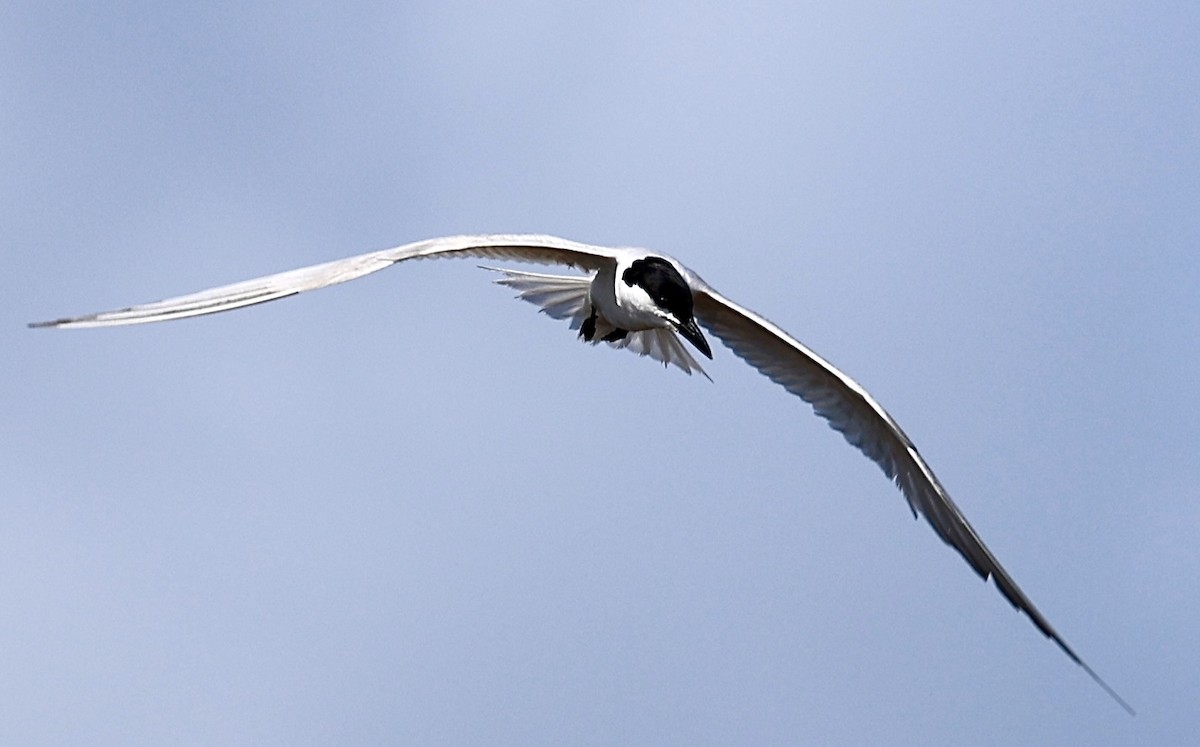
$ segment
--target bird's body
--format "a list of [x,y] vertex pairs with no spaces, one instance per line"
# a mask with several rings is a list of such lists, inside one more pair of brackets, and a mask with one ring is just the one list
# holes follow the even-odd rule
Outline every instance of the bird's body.
[[610,249],[543,235],[483,235],[433,239],[118,310],[32,324],[36,327],[79,327],[116,326],[203,315],[256,304],[354,279],[407,260],[440,257],[468,257],[559,265],[581,269],[588,274],[567,276],[500,269],[497,282],[518,291],[518,297],[538,306],[551,317],[568,321],[583,340],[628,349],[689,373],[702,370],[683,340],[710,359],[713,355],[697,322],[760,372],[806,402],[898,485],[914,515],[923,514],[940,538],[955,549],[983,579],[992,578],[1003,595],[1128,711],[1133,711],[1065,642],[988,550],[900,426],[859,384],[768,320],[726,298],[676,259],[638,249]]
[[664,326],[663,317],[644,288],[637,285],[628,285],[618,282],[619,275],[628,270],[636,256],[630,252],[617,256],[615,263],[606,263],[596,272],[589,286],[588,300],[604,320],[615,328],[630,331],[643,331]]
[[675,335],[679,334],[708,358],[712,357],[710,347],[695,323],[692,285],[702,282],[675,259],[629,250],[614,250],[611,261],[602,262],[591,277],[549,275],[491,268],[505,276],[496,282],[521,290],[519,297],[534,303],[553,316],[569,319],[581,338],[591,343],[608,342],[677,366],[688,373],[703,370]]

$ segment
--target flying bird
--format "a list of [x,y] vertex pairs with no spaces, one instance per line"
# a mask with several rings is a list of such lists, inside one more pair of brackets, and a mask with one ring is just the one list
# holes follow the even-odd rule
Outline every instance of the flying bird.
[[583,341],[627,349],[685,371],[706,374],[685,343],[710,360],[713,354],[701,326],[758,371],[807,403],[851,444],[879,466],[899,488],[915,518],[923,514],[939,537],[957,551],[983,580],[991,578],[1003,595],[1131,715],[1135,711],[1068,645],[989,551],[904,431],[862,386],[773,323],[724,296],[686,266],[667,255],[629,248],[606,248],[544,235],[467,235],[426,240],[128,308],[29,324],[33,327],[79,328],[127,325],[205,315],[257,304],[352,280],[409,260],[436,258],[474,258],[572,267],[586,274],[563,276],[487,267],[501,275],[495,282],[518,291],[517,297],[537,306],[552,318],[568,321]]

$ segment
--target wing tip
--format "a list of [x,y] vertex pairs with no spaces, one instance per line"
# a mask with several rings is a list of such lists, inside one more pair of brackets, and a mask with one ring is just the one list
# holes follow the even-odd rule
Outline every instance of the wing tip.
[[27,323],[27,328],[33,329],[62,327],[78,320],[69,318],[59,318],[59,319],[31,322]]
[[1012,581],[996,571],[989,574],[992,581],[1001,592],[1002,596],[1017,610],[1024,613],[1041,633],[1052,641],[1065,653],[1068,658],[1085,671],[1092,680],[1130,716],[1137,716],[1136,710],[1084,661],[1050,624],[1031,602],[1022,594]]

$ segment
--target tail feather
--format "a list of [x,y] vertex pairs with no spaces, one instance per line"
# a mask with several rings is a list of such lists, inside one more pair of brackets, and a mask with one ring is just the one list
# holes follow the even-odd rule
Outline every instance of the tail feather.
[[641,356],[648,356],[667,365],[675,365],[690,376],[695,370],[711,381],[711,377],[695,359],[683,342],[673,330],[662,328],[629,333],[617,346],[625,347]]
[[570,321],[572,329],[577,329],[588,314],[588,297],[592,276],[564,276],[480,266],[484,269],[503,274],[493,282],[518,290],[517,298],[533,304],[553,318]]

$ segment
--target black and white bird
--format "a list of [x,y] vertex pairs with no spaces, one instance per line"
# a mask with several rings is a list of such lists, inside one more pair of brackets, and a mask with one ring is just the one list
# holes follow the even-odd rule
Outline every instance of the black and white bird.
[[939,537],[956,550],[982,579],[993,579],[1000,592],[1128,712],[1132,708],[1075,653],[992,555],[899,425],[859,384],[770,321],[727,298],[676,259],[639,249],[601,247],[544,235],[468,235],[427,240],[127,308],[30,324],[34,327],[99,327],[154,322],[209,314],[257,304],[359,278],[404,261],[431,258],[480,258],[572,267],[584,271],[584,275],[565,276],[500,269],[497,283],[518,290],[518,297],[533,304],[553,318],[567,321],[583,340],[629,350],[683,370],[707,375],[682,341],[686,341],[709,360],[713,355],[700,325],[764,375],[804,401],[893,480],[903,494],[914,516],[924,515]]

